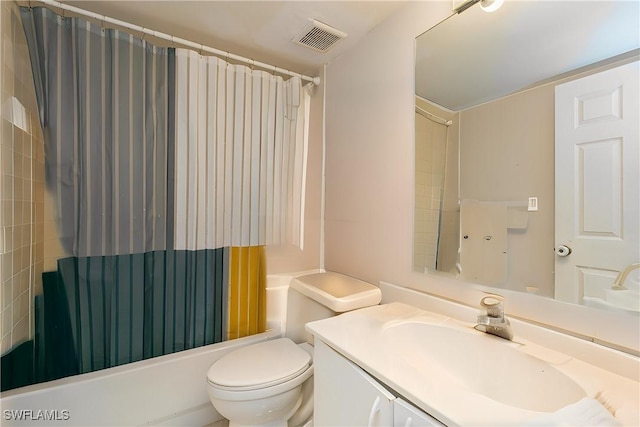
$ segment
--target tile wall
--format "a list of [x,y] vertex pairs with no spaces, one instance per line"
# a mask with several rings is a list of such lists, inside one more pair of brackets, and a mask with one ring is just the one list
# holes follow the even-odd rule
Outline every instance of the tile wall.
[[42,292],[42,277],[44,253],[44,156],[42,131],[38,121],[36,101],[27,46],[21,23],[18,6],[12,1],[0,1],[0,79],[1,83],[0,116],[0,275],[1,336],[0,354],[4,354],[15,346],[33,337],[33,297]]
[[416,114],[415,171],[415,201],[416,205],[415,222],[414,270],[426,273],[435,269],[440,225],[440,215],[444,184],[446,144],[447,133],[445,126],[436,124],[428,119]]

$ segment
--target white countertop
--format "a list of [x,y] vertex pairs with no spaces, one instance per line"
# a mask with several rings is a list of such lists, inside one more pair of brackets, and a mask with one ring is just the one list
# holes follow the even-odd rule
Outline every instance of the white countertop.
[[[424,358],[402,355],[402,363],[399,363],[401,349],[377,339],[391,325],[407,321],[417,321],[446,326],[456,330],[473,331],[473,324],[461,322],[443,315],[419,309],[406,304],[394,302],[351,312],[332,318],[309,323],[306,328],[316,337],[329,345],[418,407],[448,425],[520,425],[540,419],[548,414],[507,405],[455,383],[443,370],[423,366]],[[596,397],[599,393],[599,401],[614,414],[617,421],[623,425],[640,426],[640,383],[587,363],[579,359],[533,343],[515,335],[513,342],[494,337],[487,338],[503,341],[505,345],[544,361],[573,380],[584,390],[585,397]],[[485,354],[477,354],[476,357],[492,357]],[[474,353],[474,349],[469,347],[468,352]]]

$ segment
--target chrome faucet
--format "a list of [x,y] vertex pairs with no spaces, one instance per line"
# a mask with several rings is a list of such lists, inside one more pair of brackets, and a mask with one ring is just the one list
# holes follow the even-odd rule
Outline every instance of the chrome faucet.
[[614,282],[611,289],[618,290],[622,290],[627,289],[623,286],[627,277],[631,271],[640,268],[640,263],[634,263],[625,268],[622,272],[619,273]]
[[486,310],[486,314],[482,314],[477,317],[477,323],[474,328],[477,330],[494,335],[509,340],[513,340],[513,332],[509,321],[505,316],[502,302],[504,299],[502,296],[493,294],[488,294],[481,299],[480,304]]

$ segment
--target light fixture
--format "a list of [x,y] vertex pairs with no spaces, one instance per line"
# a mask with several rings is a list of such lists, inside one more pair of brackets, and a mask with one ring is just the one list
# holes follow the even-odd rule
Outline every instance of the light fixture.
[[504,1],[505,0],[481,0],[480,3],[480,7],[486,12],[491,12],[495,11],[501,7]]
[[467,0],[460,3],[454,8],[454,12],[459,14],[477,3],[480,3],[480,7],[486,12],[492,12],[500,8],[505,0]]

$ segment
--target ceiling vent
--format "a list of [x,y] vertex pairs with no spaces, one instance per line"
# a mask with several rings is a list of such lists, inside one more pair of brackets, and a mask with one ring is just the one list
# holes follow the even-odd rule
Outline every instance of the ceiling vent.
[[320,52],[326,52],[340,40],[346,37],[347,34],[321,22],[312,19],[310,25],[293,40],[295,42],[299,44],[310,48]]

